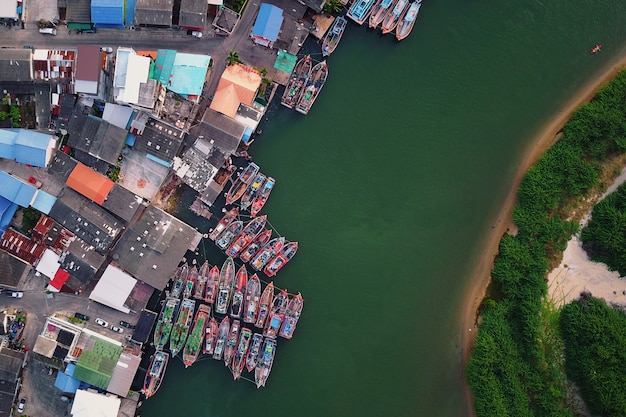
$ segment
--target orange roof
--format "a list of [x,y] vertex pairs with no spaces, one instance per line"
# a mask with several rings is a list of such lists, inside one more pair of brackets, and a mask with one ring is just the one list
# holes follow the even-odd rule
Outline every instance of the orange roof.
[[238,63],[227,67],[221,77],[215,94],[210,106],[210,108],[233,118],[240,103],[251,105],[262,82],[262,74],[254,69]]
[[78,163],[66,181],[66,185],[73,189],[84,196],[101,205],[105,200],[114,185],[113,181],[88,167],[80,163]]

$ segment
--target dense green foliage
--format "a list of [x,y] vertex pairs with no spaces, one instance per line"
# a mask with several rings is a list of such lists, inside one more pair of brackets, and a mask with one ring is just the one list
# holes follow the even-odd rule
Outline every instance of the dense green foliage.
[[623,312],[612,309],[599,299],[584,296],[562,308],[560,323],[565,344],[566,364],[567,373],[579,386],[587,404],[594,414],[605,416],[626,416],[626,392],[623,388],[626,384],[626,316]]
[[34,209],[30,208],[25,208],[23,211],[22,224],[22,228],[25,232],[30,233],[31,229],[36,225],[38,221],[41,216],[40,212]]
[[564,416],[573,415],[566,405],[564,378],[560,368],[561,360],[554,345],[554,338],[546,332],[546,318],[542,313],[547,292],[545,277],[551,261],[555,260],[565,247],[570,236],[577,231],[577,222],[568,221],[570,206],[583,199],[590,190],[599,185],[600,162],[626,149],[626,72],[622,72],[596,95],[592,101],[581,106],[564,127],[562,136],[525,175],[518,190],[518,203],[513,212],[513,219],[518,227],[517,236],[503,236],[492,272],[492,279],[502,296],[499,301],[487,300],[481,312],[482,321],[467,369],[468,382],[474,395],[475,406],[478,416]]
[[583,229],[581,236],[586,249],[592,260],[605,263],[611,270],[615,270],[619,272],[621,276],[626,276],[626,185],[622,184],[616,191],[612,193],[594,207],[591,219],[587,227]]

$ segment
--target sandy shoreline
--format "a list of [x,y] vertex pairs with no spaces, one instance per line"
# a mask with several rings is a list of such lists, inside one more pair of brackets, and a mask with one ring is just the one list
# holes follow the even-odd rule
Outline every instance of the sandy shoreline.
[[[494,226],[484,245],[483,255],[476,264],[465,295],[461,319],[462,365],[465,369],[475,339],[476,329],[476,312],[484,296],[490,280],[490,274],[502,235],[513,225],[511,217],[513,207],[516,201],[516,192],[522,177],[528,169],[556,140],[557,134],[579,105],[590,100],[595,94],[599,88],[615,77],[617,73],[626,67],[626,54],[612,61],[598,77],[592,80],[571,99],[558,113],[539,133],[537,137],[532,141],[518,167],[516,174],[500,211],[493,222]],[[469,417],[474,415],[471,393],[464,379],[466,406]]]

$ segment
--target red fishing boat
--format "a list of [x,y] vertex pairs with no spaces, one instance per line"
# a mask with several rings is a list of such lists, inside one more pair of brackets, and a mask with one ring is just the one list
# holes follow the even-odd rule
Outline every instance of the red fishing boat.
[[240,318],[243,311],[244,305],[244,296],[246,289],[248,279],[248,275],[247,270],[244,263],[239,269],[236,276],[236,286],[233,294],[232,301],[230,307],[230,313],[229,315],[233,318]]
[[224,351],[224,363],[228,366],[232,360],[239,338],[240,328],[240,320],[234,320],[231,325],[229,334],[225,344]]
[[196,282],[198,278],[199,272],[195,265],[193,266],[190,271],[188,275],[187,279],[184,285],[182,299],[191,298]]
[[257,215],[264,206],[268,199],[270,194],[274,187],[276,182],[274,178],[268,177],[262,187],[257,196],[254,200],[252,204],[251,211],[251,216],[254,217]]
[[597,44],[590,52],[591,55],[593,55],[601,51],[602,47],[602,45],[601,44]]
[[263,340],[262,334],[258,333],[254,333],[247,358],[246,359],[246,368],[250,373],[254,370],[257,364],[259,355]]
[[226,205],[229,205],[241,198],[245,191],[256,174],[259,170],[259,166],[252,162],[242,171],[242,172],[239,176],[235,181],[229,190],[226,196]]
[[267,318],[268,312],[273,301],[274,295],[274,285],[271,281],[264,290],[261,296],[259,304],[259,313],[256,320],[255,325],[257,327],[263,329]]
[[202,303],[199,307],[195,317],[193,327],[188,337],[183,350],[183,360],[185,367],[189,367],[191,365],[197,360],[199,353],[203,346],[203,342],[210,315],[210,307]]
[[281,250],[283,246],[285,241],[285,237],[278,237],[273,239],[264,246],[250,262],[250,266],[254,269],[258,271],[262,270],[277,253]]
[[259,172],[258,172],[256,176],[244,193],[241,199],[240,206],[241,210],[247,210],[251,205],[259,192],[266,179],[265,175]]
[[273,277],[285,264],[291,260],[296,253],[298,248],[298,242],[290,242],[285,244],[278,254],[270,261],[264,269],[264,273],[269,277]]
[[257,318],[261,293],[261,284],[257,274],[254,274],[248,281],[246,288],[245,299],[245,303],[243,317],[243,321],[246,323],[254,324]]
[[198,299],[203,300],[205,296],[205,289],[208,276],[210,268],[210,265],[206,260],[199,271],[198,277],[196,283],[194,294],[194,298]]
[[230,319],[226,315],[222,320],[219,326],[218,331],[218,335],[217,339],[215,343],[213,354],[213,359],[220,360],[222,359],[224,351],[226,340],[228,338],[230,330]]
[[211,231],[209,235],[209,239],[215,240],[238,215],[239,209],[240,208],[236,207],[227,212],[218,223],[215,228]]
[[232,371],[234,379],[236,380],[240,377],[245,365],[252,336],[252,331],[246,327],[242,328],[239,340],[232,362]]
[[205,338],[203,350],[203,354],[212,355],[214,351],[215,346],[218,336],[218,332],[219,326],[215,318],[212,317],[209,322],[205,330]]
[[214,266],[209,272],[206,283],[206,290],[204,299],[206,303],[212,304],[214,303],[219,281],[220,271],[218,266]]
[[245,226],[242,231],[232,242],[226,251],[226,255],[234,258],[238,256],[240,252],[254,240],[258,234],[262,231],[266,224],[267,216],[265,215],[254,219]]
[[270,239],[272,234],[272,230],[265,230],[258,234],[255,239],[251,240],[253,241],[241,251],[239,257],[244,262],[249,262],[258,252]]
[[229,256],[225,261],[221,269],[218,287],[218,293],[215,311],[220,314],[226,314],[230,301],[232,289],[234,285],[235,273],[235,267],[233,259]]
[[169,358],[169,354],[162,351],[157,351],[152,358],[149,369],[145,376],[143,388],[143,392],[147,399],[156,393],[160,386],[165,374]]
[[303,308],[303,299],[300,293],[296,294],[289,302],[282,325],[280,329],[279,336],[287,339],[291,339],[292,337]]

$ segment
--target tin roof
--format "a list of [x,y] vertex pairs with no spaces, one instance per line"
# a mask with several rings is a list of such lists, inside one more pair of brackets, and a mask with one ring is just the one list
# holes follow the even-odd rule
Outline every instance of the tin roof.
[[100,205],[102,205],[115,183],[108,178],[94,171],[90,168],[84,165],[79,163],[75,167],[66,182],[66,185],[88,198]]

